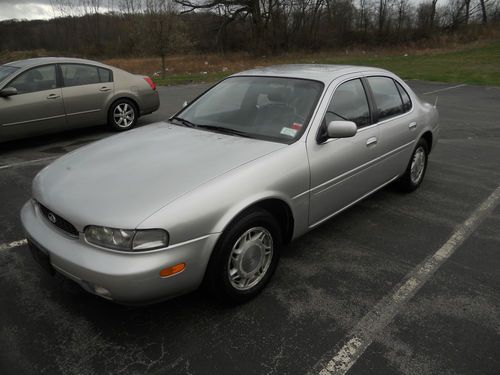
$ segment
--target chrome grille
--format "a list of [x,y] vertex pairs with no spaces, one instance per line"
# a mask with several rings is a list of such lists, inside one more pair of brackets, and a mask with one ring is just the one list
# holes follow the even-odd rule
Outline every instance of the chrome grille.
[[72,236],[78,236],[79,234],[77,229],[69,222],[63,218],[51,211],[46,207],[38,203],[40,209],[45,218],[54,225],[63,231]]

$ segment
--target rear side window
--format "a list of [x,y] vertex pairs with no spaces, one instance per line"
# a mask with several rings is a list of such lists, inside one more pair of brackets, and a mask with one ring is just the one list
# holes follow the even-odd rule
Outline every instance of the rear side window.
[[355,122],[358,127],[368,126],[371,123],[370,112],[366,94],[363,85],[359,79],[355,79],[342,84],[337,88],[329,105],[325,118],[326,124],[332,121],[346,120]]
[[98,68],[98,72],[100,80],[101,83],[110,82],[112,82],[112,75],[110,70],[108,69],[102,68]]
[[403,111],[406,112],[410,110],[412,106],[411,100],[407,92],[406,91],[399,83],[395,81],[401,97],[403,104]]
[[56,74],[55,65],[47,65],[33,68],[21,74],[11,82],[8,86],[16,88],[19,95],[20,94],[43,91],[57,88]]
[[378,112],[378,121],[380,121],[404,113],[402,100],[395,82],[391,78],[385,77],[369,77],[367,79],[372,90]]
[[67,87],[85,85],[100,83],[100,78],[98,68],[94,66],[89,65],[77,64],[62,64],[61,68],[64,81],[64,85]]

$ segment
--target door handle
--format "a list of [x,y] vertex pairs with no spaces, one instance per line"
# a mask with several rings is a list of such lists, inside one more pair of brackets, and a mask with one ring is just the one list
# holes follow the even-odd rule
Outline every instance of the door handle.
[[102,87],[98,90],[104,92],[112,90],[110,88],[106,87]]
[[56,94],[51,94],[47,96],[47,99],[55,99],[60,98],[60,95]]
[[410,130],[414,130],[417,126],[417,122],[412,122],[408,125]]
[[366,141],[366,145],[367,147],[374,146],[377,144],[378,140],[376,137],[372,137],[370,138]]

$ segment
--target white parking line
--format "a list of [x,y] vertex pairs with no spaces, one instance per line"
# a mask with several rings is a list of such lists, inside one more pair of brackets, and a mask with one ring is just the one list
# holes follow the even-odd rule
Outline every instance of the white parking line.
[[433,275],[436,271],[474,231],[486,216],[495,208],[500,198],[500,185],[490,195],[471,215],[468,219],[459,226],[445,244],[436,252],[428,257],[415,268],[394,288],[392,293],[388,294],[377,303],[372,310],[367,313],[349,333],[344,341],[344,345],[321,360],[313,370],[321,375],[344,374],[348,371],[382,330],[389,324],[401,309]]
[[26,161],[15,163],[5,165],[1,165],[0,168],[0,170],[14,167],[22,165],[26,165],[33,164],[40,162],[47,161],[58,158],[60,155],[58,156],[54,156],[43,158]]
[[439,92],[453,89],[461,87],[466,86],[466,84],[459,84],[461,85],[451,86],[453,87],[448,87],[432,91],[423,93],[423,95],[431,94]]
[[22,239],[22,240],[15,241],[5,244],[0,244],[0,252],[21,246],[28,244],[26,239]]

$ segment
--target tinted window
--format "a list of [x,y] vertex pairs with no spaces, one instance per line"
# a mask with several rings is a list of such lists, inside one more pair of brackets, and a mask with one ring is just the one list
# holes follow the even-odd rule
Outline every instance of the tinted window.
[[411,100],[408,94],[404,88],[397,82],[396,83],[397,87],[401,96],[403,103],[403,111],[406,112],[410,110],[412,106]]
[[19,68],[11,66],[5,65],[4,66],[0,66],[0,82],[6,78],[18,69]]
[[112,75],[110,70],[103,68],[98,68],[99,78],[100,78],[100,82],[111,82],[112,80]]
[[403,113],[403,109],[401,97],[395,83],[391,78],[385,77],[369,77],[368,81],[372,90],[378,111],[378,120],[380,121]]
[[47,65],[31,69],[23,73],[12,81],[8,86],[16,88],[19,94],[41,91],[53,89],[57,87],[56,72],[55,65]]
[[100,81],[99,75],[97,67],[92,66],[88,65],[72,64],[62,64],[61,67],[64,80],[64,84],[66,87],[73,86],[86,85],[93,84],[101,82]]
[[325,118],[327,124],[332,121],[346,120],[355,122],[358,127],[362,127],[371,124],[370,113],[367,98],[362,83],[358,78],[341,84],[336,90],[328,108]]

